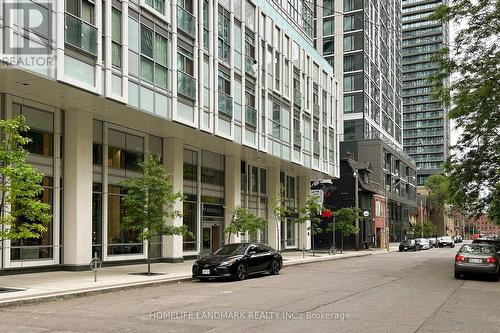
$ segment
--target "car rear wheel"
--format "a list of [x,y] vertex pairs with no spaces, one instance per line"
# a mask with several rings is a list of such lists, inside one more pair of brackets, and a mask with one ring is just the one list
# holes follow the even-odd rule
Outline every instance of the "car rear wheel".
[[279,274],[281,267],[281,266],[278,260],[274,259],[273,260],[271,264],[270,273],[270,274],[275,275]]
[[237,280],[244,280],[247,276],[247,270],[246,266],[242,263],[240,263],[237,267],[236,272],[236,276]]

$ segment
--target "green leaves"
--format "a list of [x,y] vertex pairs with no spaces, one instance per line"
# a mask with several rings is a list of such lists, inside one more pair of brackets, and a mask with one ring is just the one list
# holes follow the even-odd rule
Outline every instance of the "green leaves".
[[40,238],[47,230],[46,226],[51,221],[52,217],[50,213],[51,207],[39,199],[43,191],[41,184],[44,175],[27,162],[28,152],[22,147],[31,141],[22,135],[29,129],[25,124],[25,118],[21,116],[14,119],[0,120],[0,224],[4,224],[7,228],[0,232],[0,238],[11,239],[19,239]]
[[360,211],[354,208],[350,208],[346,207],[333,212],[334,222],[330,224],[327,230],[328,231],[340,230],[344,236],[356,234],[360,229],[355,227],[356,216],[360,217]]
[[425,186],[428,192],[427,198],[433,202],[435,207],[437,207],[437,211],[439,211],[443,208],[445,203],[449,200],[449,188],[450,186],[448,177],[444,175],[440,174],[435,174],[430,176],[429,176],[426,182]]
[[267,220],[263,218],[257,216],[253,214],[244,208],[238,207],[234,209],[231,222],[224,230],[228,235],[248,232],[252,235],[256,234],[258,230],[262,230],[266,228],[267,224]]
[[321,219],[320,215],[322,209],[322,205],[318,196],[312,195],[307,198],[305,206],[299,210],[300,216],[293,222],[298,223],[304,223],[307,221],[311,221],[311,225],[309,228],[312,232],[314,236],[323,232],[322,228],[320,227]]
[[145,157],[145,161],[139,164],[142,174],[136,178],[128,178],[120,184],[123,188],[126,194],[123,198],[124,212],[123,222],[124,228],[137,232],[141,240],[150,240],[155,234],[168,235],[178,235],[193,236],[185,226],[175,226],[167,224],[167,219],[171,219],[183,216],[182,212],[173,208],[176,202],[183,199],[182,193],[178,192],[174,192],[172,183],[170,178],[165,172],[158,157],[148,152]]
[[417,237],[421,237],[422,235],[422,230],[423,232],[423,237],[430,237],[436,235],[436,226],[433,224],[429,222],[424,222],[423,224],[421,223],[417,223],[414,228],[414,236]]
[[[478,215],[488,210],[493,221],[500,224],[497,202],[500,200],[498,188],[500,181],[500,68],[499,64],[500,54],[500,2],[487,0],[472,1],[468,0],[453,0],[450,7],[443,5],[438,7],[431,18],[452,24],[466,26],[457,33],[454,46],[437,53],[433,59],[439,66],[438,72],[431,80],[440,88],[436,93],[450,109],[449,116],[457,125],[463,129],[463,133],[453,150],[445,167],[450,183],[450,202],[463,211],[467,211],[471,215]],[[454,80],[449,87],[442,87],[442,83],[450,77]]]

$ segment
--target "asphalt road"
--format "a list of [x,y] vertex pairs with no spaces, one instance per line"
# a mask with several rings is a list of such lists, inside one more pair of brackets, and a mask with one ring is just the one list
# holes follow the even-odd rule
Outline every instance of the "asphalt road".
[[432,249],[415,253],[394,253],[342,260],[313,263],[285,268],[280,275],[255,277],[241,282],[190,282],[130,290],[68,300],[10,308],[0,310],[0,332],[222,332],[376,332],[500,332],[500,283],[486,280],[454,280],[453,275],[453,259],[456,249]]

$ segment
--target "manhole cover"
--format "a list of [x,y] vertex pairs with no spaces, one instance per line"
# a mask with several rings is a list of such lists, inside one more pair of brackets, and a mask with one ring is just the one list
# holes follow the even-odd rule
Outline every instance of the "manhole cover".
[[15,292],[22,291],[25,289],[10,288],[4,287],[0,287],[0,293],[4,293]]

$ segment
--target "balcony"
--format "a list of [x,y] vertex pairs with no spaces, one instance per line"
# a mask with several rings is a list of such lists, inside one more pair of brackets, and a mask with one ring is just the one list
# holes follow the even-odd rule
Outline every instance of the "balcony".
[[67,13],[65,15],[65,42],[69,44],[95,56],[97,55],[97,28],[91,25],[77,17]]
[[298,90],[294,90],[294,94],[293,101],[294,105],[299,106],[297,107],[301,108],[302,99],[302,95],[301,94]]
[[232,118],[233,114],[233,98],[223,92],[219,91],[218,96],[218,108],[219,114],[222,114],[231,118]]
[[313,115],[314,117],[319,119],[320,115],[320,108],[318,104],[314,103],[313,104]]
[[293,133],[293,142],[295,146],[300,147],[302,146],[302,133],[300,131],[296,130],[294,130]]
[[245,125],[248,126],[255,128],[257,127],[257,110],[253,107],[246,105],[245,110]]
[[194,100],[196,99],[196,82],[195,78],[188,74],[181,71],[178,71],[178,79],[177,77],[178,84],[177,89],[178,87],[178,93],[183,95],[184,96]]
[[314,155],[319,156],[320,154],[320,142],[316,140],[314,140],[313,143],[313,151]]
[[256,61],[252,58],[248,56],[245,56],[245,73],[255,78],[257,77],[256,74]]
[[194,39],[195,37],[195,33],[196,21],[194,16],[189,12],[180,6],[177,6],[177,27],[183,32],[189,36]]

